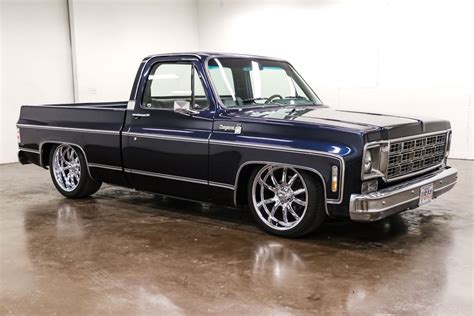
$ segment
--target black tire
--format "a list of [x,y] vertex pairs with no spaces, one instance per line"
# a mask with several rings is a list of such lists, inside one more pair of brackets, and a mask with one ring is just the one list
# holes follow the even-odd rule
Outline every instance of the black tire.
[[256,168],[251,174],[249,178],[247,190],[248,194],[248,203],[253,216],[256,221],[262,229],[271,234],[283,237],[292,238],[300,237],[308,234],[314,231],[323,223],[326,218],[323,187],[321,183],[314,175],[307,171],[295,169],[300,175],[306,186],[305,196],[307,194],[306,198],[307,208],[300,220],[295,226],[285,230],[277,229],[272,227],[266,222],[262,219],[258,212],[261,214],[266,214],[257,209],[252,192],[255,188],[254,184],[257,177],[263,169],[270,167],[268,166],[264,166],[261,168]]
[[[68,198],[75,199],[84,198],[96,193],[100,188],[103,182],[92,179],[89,174],[87,163],[82,150],[74,146],[65,144],[58,144],[53,147],[50,152],[49,159],[49,168],[51,177],[54,184],[57,190],[64,196]],[[79,180],[75,189],[69,191],[62,188],[55,176],[53,163],[55,152],[61,147],[71,147],[77,155],[80,165],[80,173]]]

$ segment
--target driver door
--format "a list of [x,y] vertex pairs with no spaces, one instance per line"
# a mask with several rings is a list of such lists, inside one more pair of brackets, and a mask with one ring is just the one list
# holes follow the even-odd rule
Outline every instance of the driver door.
[[123,155],[125,170],[129,183],[136,189],[155,192],[176,197],[200,200],[205,200],[209,199],[208,176],[208,161],[209,139],[212,129],[213,118],[210,111],[210,104],[201,80],[201,76],[196,67],[196,62],[188,60],[184,61],[167,59],[162,61],[158,60],[151,68],[148,75],[142,99],[136,101],[135,111],[127,111],[126,123],[122,139],[124,146]]

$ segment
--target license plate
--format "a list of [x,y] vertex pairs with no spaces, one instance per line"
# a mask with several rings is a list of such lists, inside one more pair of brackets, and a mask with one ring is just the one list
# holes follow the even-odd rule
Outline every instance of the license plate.
[[432,201],[433,195],[433,184],[431,183],[432,184],[425,185],[420,188],[420,194],[419,201],[419,205],[423,205],[428,203]]

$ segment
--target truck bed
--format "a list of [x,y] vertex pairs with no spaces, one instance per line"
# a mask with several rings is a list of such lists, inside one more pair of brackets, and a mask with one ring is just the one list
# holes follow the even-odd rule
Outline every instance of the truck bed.
[[64,128],[94,129],[103,130],[120,131],[124,121],[124,117],[127,105],[127,102],[122,102],[83,103],[63,104],[27,105],[21,107],[20,119],[17,124],[24,125],[34,125],[39,127]]
[[121,156],[121,133],[125,118],[127,102],[79,103],[71,104],[49,104],[36,106],[26,105],[22,106],[18,124],[20,140],[20,155],[26,155],[27,160],[40,165],[46,165],[50,150],[55,144],[64,143],[75,145],[83,151],[87,157],[91,175],[99,172],[90,166],[94,164],[108,164],[121,169],[122,165]]
[[[91,103],[93,102],[83,103],[68,103],[54,104],[34,105],[37,107],[45,107],[64,108],[87,109],[118,109],[116,110],[126,109],[127,105],[127,101],[115,101],[113,102],[97,102]],[[25,106],[29,106],[31,105],[27,105]]]

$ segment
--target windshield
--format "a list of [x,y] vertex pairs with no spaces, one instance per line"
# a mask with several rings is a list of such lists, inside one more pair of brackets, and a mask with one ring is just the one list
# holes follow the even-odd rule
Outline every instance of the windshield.
[[208,69],[216,90],[223,104],[229,108],[235,108],[259,106],[292,105],[320,105],[321,102],[288,63],[276,61],[259,59],[239,58],[212,58],[208,63]]

